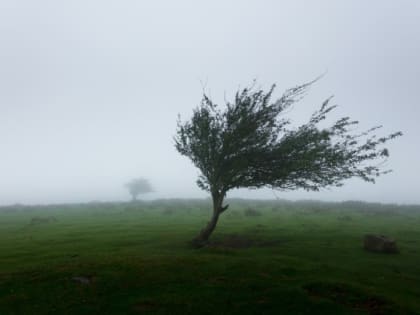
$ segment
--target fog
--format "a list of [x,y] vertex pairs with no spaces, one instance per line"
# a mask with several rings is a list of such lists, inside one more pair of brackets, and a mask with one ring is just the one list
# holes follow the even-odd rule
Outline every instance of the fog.
[[[280,96],[284,89],[309,81],[321,74],[326,74],[312,88],[304,100],[295,105],[291,114],[297,124],[304,121],[331,94],[338,106],[330,119],[348,115],[360,121],[360,130],[379,124],[385,125],[380,134],[401,130],[405,135],[388,144],[391,155],[385,166],[394,172],[379,178],[374,185],[357,180],[350,180],[341,188],[325,189],[318,193],[301,191],[274,193],[280,198],[292,199],[351,200],[404,203],[420,203],[419,189],[417,183],[420,172],[419,123],[420,111],[418,97],[420,66],[420,1],[407,1],[207,1],[42,1],[1,0],[0,8],[0,204],[25,203],[85,202],[93,200],[130,200],[124,184],[134,177],[148,177],[155,190],[146,199],[204,197],[208,196],[195,185],[198,170],[175,150],[173,140],[178,112],[184,120],[189,118],[193,108],[199,104],[204,88],[219,105],[232,98],[238,88],[248,85],[256,78],[260,87],[269,88],[272,83],[278,84],[275,95]],[[227,197],[275,198],[270,189],[250,190],[231,191]]]

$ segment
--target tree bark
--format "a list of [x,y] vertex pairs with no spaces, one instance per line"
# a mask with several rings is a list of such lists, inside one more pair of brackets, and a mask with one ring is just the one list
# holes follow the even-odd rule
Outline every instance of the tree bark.
[[207,224],[205,228],[201,230],[199,234],[192,240],[192,245],[197,248],[200,248],[208,244],[209,239],[215,228],[217,224],[219,217],[228,207],[229,205],[223,206],[224,194],[220,193],[212,193],[213,207],[213,213],[211,219]]

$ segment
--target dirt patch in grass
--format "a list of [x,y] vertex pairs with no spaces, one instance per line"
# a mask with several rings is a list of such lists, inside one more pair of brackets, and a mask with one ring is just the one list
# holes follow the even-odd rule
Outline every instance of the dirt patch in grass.
[[90,285],[94,282],[95,282],[96,279],[97,278],[91,275],[86,275],[88,276],[75,276],[71,278],[71,280],[77,283],[84,285]]
[[334,302],[356,310],[364,311],[371,315],[379,315],[394,314],[401,313],[396,310],[394,305],[385,299],[381,297],[369,295],[362,291],[349,285],[341,283],[329,283],[319,282],[306,285],[304,288],[308,295],[315,298],[321,298],[328,299]]
[[229,281],[229,279],[225,277],[217,276],[219,277],[215,277],[209,278],[207,279],[208,283],[215,284],[223,284]]
[[210,241],[207,247],[218,248],[236,248],[238,249],[254,247],[267,247],[276,246],[281,244],[285,242],[280,240],[264,240],[251,238],[245,235],[235,234],[231,234],[226,236],[221,239]]
[[138,303],[137,303],[133,308],[134,311],[139,313],[150,312],[159,308],[159,305],[157,303],[150,301],[146,301]]

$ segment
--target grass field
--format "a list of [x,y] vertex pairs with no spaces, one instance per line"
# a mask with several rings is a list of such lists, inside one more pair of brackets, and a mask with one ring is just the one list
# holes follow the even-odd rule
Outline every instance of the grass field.
[[[209,217],[210,203],[202,200],[161,200],[150,202],[126,203],[94,203],[79,205],[35,206],[29,207],[17,206],[0,208],[0,314],[265,314],[420,314],[420,206],[405,206],[370,204],[355,202],[338,203],[230,200],[230,209],[223,214],[209,246],[198,250],[189,247],[188,242],[204,225]],[[400,254],[377,254],[363,251],[362,238],[365,233],[385,234],[396,239]]]

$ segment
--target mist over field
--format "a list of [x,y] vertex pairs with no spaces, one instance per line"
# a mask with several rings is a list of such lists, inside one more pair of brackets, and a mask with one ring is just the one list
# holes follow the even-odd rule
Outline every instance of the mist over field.
[[[405,135],[388,145],[391,155],[385,166],[395,171],[378,179],[375,186],[356,179],[347,181],[343,187],[309,193],[302,190],[276,193],[277,197],[291,199],[319,199],[329,201],[352,200],[392,203],[420,203],[416,177],[420,173],[418,135],[420,130],[417,121],[420,114],[418,95],[420,43],[418,39],[420,4],[416,1],[354,1],[344,3],[335,1],[241,1],[240,5],[234,1],[155,1],[151,2],[127,1],[81,1],[62,2],[44,1],[0,1],[0,136],[1,155],[0,172],[0,204],[34,204],[124,200],[130,199],[124,184],[132,178],[141,176],[149,179],[156,190],[143,198],[203,198],[208,196],[195,185],[198,172],[190,162],[175,151],[173,138],[178,114],[187,120],[200,100],[204,89],[222,107],[225,100],[232,100],[237,89],[251,84],[254,79],[265,89],[276,83],[275,98],[287,88],[310,81],[321,74],[326,74],[310,90],[304,100],[294,106],[290,113],[297,125],[307,120],[309,116],[328,96],[335,95],[333,102],[339,105],[328,120],[347,115],[360,121],[361,130],[376,125],[383,125],[380,136],[400,129]],[[230,191],[227,197],[274,198],[273,192],[267,189],[243,190]]]
[[0,0],[0,315],[180,314],[403,315],[420,315],[420,199],[418,179],[420,172],[419,121],[420,43],[420,1],[414,0],[221,1],[179,0],[136,1],[80,0]]

